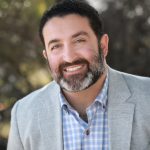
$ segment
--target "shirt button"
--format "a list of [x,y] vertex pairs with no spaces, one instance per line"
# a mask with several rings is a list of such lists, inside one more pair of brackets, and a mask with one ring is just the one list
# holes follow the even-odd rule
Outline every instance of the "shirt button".
[[86,133],[87,137],[90,133],[90,130],[88,128],[85,133]]

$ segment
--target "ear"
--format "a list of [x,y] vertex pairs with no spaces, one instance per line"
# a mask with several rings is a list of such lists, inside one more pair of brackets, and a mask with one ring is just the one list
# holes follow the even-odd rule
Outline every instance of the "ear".
[[108,48],[109,38],[107,34],[105,34],[101,37],[100,44],[100,45],[104,55],[104,57],[106,57],[108,53]]
[[47,58],[47,53],[45,49],[43,51],[43,55],[46,60]]

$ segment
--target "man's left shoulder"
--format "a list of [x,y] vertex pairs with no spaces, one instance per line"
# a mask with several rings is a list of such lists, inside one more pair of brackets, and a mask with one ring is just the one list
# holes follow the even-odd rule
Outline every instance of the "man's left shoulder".
[[109,68],[110,75],[113,76],[113,80],[115,78],[117,82],[118,79],[122,79],[123,76],[123,78],[127,83],[128,85],[132,87],[132,86],[135,87],[136,85],[136,89],[138,87],[148,87],[146,86],[150,87],[150,77],[146,77],[132,74],[127,73],[115,70],[111,68]]
[[131,87],[134,86],[136,88],[138,88],[139,86],[140,89],[145,88],[143,89],[148,88],[150,89],[150,78],[148,77],[140,76],[126,73],[122,73],[122,74],[124,78]]
[[141,77],[143,76],[134,75],[126,73],[122,73],[124,80],[125,80],[129,90],[130,90],[132,97],[136,103],[141,105],[141,102],[144,107],[143,108],[145,108],[145,107],[150,106],[150,78],[148,77]]
[[[131,102],[135,103],[136,105],[137,110],[144,110],[144,112],[143,113],[148,111],[149,113],[150,101],[150,78],[148,77],[144,77],[136,75],[134,75],[126,73],[121,73],[124,79],[125,80],[129,90],[131,92],[131,96],[129,100]],[[144,116],[146,115],[145,113]]]
[[123,83],[125,83],[131,92],[132,93],[140,94],[144,95],[145,94],[149,96],[150,96],[150,78],[148,77],[147,77],[136,75],[131,74],[123,72],[118,71],[110,68],[110,75],[114,77],[110,77],[117,82],[120,82],[120,80],[122,81],[126,81]]

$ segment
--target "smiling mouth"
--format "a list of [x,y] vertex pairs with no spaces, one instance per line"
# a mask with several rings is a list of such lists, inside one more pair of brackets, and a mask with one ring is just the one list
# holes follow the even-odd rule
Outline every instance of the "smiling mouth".
[[71,63],[64,63],[60,65],[60,69],[65,76],[68,77],[71,75],[83,74],[84,73],[88,70],[88,62],[84,59],[79,59]]
[[65,72],[72,72],[79,71],[82,67],[83,69],[83,65],[72,65],[74,66],[69,66],[64,69]]

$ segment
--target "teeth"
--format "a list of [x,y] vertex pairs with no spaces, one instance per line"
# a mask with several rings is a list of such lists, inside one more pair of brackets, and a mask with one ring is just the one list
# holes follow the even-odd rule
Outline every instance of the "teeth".
[[81,68],[83,66],[78,66],[74,67],[70,67],[66,68],[66,71],[71,72],[75,71]]

